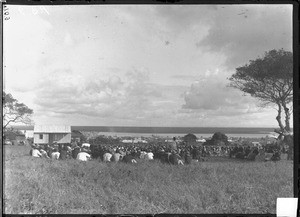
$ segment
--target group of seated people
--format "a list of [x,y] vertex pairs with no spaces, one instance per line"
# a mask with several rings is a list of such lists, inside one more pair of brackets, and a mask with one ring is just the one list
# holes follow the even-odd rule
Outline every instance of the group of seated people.
[[[41,158],[39,157],[64,160],[70,158],[76,159],[82,161],[86,161],[99,158],[103,161],[118,161],[126,156],[125,160],[131,156],[133,159],[142,158],[143,153],[147,153],[147,159],[158,159],[161,153],[171,153],[178,156],[178,157],[188,164],[191,160],[204,161],[206,157],[218,156],[243,159],[254,160],[260,151],[266,152],[270,152],[270,146],[261,148],[255,147],[237,145],[233,146],[207,146],[189,145],[185,143],[179,143],[174,145],[162,144],[131,144],[133,145],[125,144],[93,144],[73,142],[69,144],[58,144],[55,142],[50,145],[33,145],[30,154],[31,156]],[[276,147],[273,151],[273,147],[272,149],[273,155],[272,160],[279,160],[282,151]],[[106,153],[106,158],[103,157]]]
[[53,159],[58,160],[58,159],[63,160],[69,159],[72,158],[82,161],[86,161],[90,159],[91,159],[90,151],[89,147],[82,146],[81,148],[78,144],[74,144],[72,148],[72,144],[57,144],[55,141],[53,144],[49,145],[48,144],[44,145],[37,145],[33,144],[31,147],[30,154],[32,157]]

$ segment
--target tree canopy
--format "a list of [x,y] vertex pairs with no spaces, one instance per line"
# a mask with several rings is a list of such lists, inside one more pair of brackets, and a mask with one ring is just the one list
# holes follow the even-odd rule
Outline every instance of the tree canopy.
[[183,141],[185,141],[187,143],[195,143],[197,141],[197,137],[193,134],[190,133],[188,134],[183,137]]
[[4,120],[3,127],[4,131],[11,123],[19,123],[30,124],[32,123],[31,118],[32,113],[33,115],[33,110],[29,108],[23,103],[18,102],[18,100],[13,98],[14,97],[10,94],[6,94],[3,90],[3,122]]
[[[240,67],[236,68],[236,72],[229,78],[230,82],[230,86],[238,89],[260,100],[262,108],[271,104],[278,106],[277,107],[278,113],[276,119],[280,128],[280,133],[290,132],[290,118],[292,105],[290,105],[293,99],[293,55],[290,51],[278,50],[272,50],[265,53],[264,57],[258,58],[255,60],[250,60],[250,63]],[[285,115],[285,124],[282,123],[281,118],[282,108]]]
[[226,143],[228,142],[228,138],[225,134],[220,132],[215,132],[217,133],[214,133],[211,140],[216,141],[222,141]]

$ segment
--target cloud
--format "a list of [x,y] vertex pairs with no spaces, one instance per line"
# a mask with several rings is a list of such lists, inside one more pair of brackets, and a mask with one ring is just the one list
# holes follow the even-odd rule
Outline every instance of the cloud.
[[210,14],[215,12],[217,9],[217,5],[195,5],[191,6],[181,5],[165,5],[163,6],[159,5],[154,7],[155,16],[159,16],[161,22],[163,22],[167,30],[174,32],[190,30],[196,26],[207,25],[210,19]]
[[[4,23],[5,39],[6,58],[5,84],[8,90],[34,109],[37,120],[50,121],[59,120],[66,123],[93,125],[125,125],[198,126],[205,123],[218,125],[217,121],[228,121],[230,116],[240,123],[250,117],[263,117],[252,98],[242,96],[242,93],[226,87],[227,79],[232,73],[234,68],[256,57],[273,46],[286,47],[291,46],[291,8],[285,6],[249,5],[212,6],[198,5],[163,5],[123,6],[116,6],[46,7],[49,14],[39,14],[33,17],[12,14],[13,20]],[[18,7],[11,6],[11,13],[17,11]],[[166,41],[170,42],[166,47]]]
[[108,117],[126,119],[144,115],[149,110],[154,107],[152,105],[152,100],[161,97],[161,93],[153,86],[147,83],[148,79],[145,73],[135,69],[127,73],[127,77],[122,81],[120,77],[113,75],[106,80],[104,80],[99,76],[92,79],[94,80],[87,80],[67,69],[63,69],[54,71],[42,79],[40,84],[37,88],[35,102],[39,107],[36,113],[47,112],[53,112],[63,114],[74,114],[110,118]]
[[203,77],[196,81],[190,86],[189,90],[184,93],[184,99],[185,103],[183,104],[182,109],[195,113],[206,115],[213,117],[220,116],[235,116],[244,115],[261,112],[261,109],[257,108],[258,101],[248,96],[243,96],[242,92],[239,91],[232,88],[227,87],[227,81],[223,74],[216,72],[213,73],[207,73]]
[[48,43],[47,33],[53,29],[52,24],[31,13],[27,13],[23,16],[17,9],[16,11],[17,6],[10,5],[9,8],[11,19],[3,23],[3,47],[4,79],[4,85],[7,91],[26,92],[32,90],[36,82],[36,78],[38,73],[37,66],[40,58],[43,52],[47,47]]
[[196,43],[196,46],[207,51],[216,53],[221,52],[227,57],[225,64],[228,68],[235,68],[247,63],[248,61],[264,54],[264,52],[274,49],[278,49],[283,48],[287,50],[292,50],[292,5],[248,5],[242,6],[238,6],[232,6],[224,8],[220,7],[212,18],[212,23],[206,37]]

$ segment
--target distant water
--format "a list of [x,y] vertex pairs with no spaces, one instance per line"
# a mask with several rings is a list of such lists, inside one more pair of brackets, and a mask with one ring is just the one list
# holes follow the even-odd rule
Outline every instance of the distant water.
[[275,128],[242,128],[238,127],[234,128],[228,127],[123,127],[117,126],[113,127],[107,126],[72,126],[72,130],[87,131],[109,132],[126,133],[136,133],[159,134],[185,134],[189,133],[198,134],[209,134],[217,132],[221,132],[227,134],[263,134],[273,132]]
[[[103,135],[120,136],[133,136],[137,137],[144,136],[150,136],[154,135],[166,137],[181,136],[185,135],[189,133],[195,134],[197,137],[201,137],[201,136],[205,138],[210,137],[216,132],[221,132],[225,134],[230,137],[246,137],[257,138],[264,137],[270,133],[270,132],[274,132],[274,128],[256,128],[234,127],[135,127],[113,126],[71,126],[71,130],[86,131],[93,131],[102,133]],[[21,129],[28,130],[33,130],[33,126],[14,126],[18,129],[23,130]]]
[[117,127],[99,126],[72,126],[72,130],[87,131],[93,131],[100,132],[104,135],[117,136],[136,136],[134,137],[143,136],[147,137],[150,136],[155,135],[164,137],[183,136],[189,133],[195,134],[198,137],[202,137],[207,138],[212,136],[216,132],[221,132],[225,134],[230,137],[246,137],[257,138],[264,137],[269,133],[274,131],[274,128],[241,128],[219,127],[123,127],[115,126]]

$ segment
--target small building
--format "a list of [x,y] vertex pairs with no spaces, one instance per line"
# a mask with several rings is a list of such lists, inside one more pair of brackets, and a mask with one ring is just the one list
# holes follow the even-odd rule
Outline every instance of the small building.
[[34,144],[52,144],[55,142],[57,142],[59,144],[71,143],[71,126],[67,126],[49,125],[35,125],[34,128]]
[[25,133],[25,137],[28,138],[33,138],[34,136],[33,135],[34,131],[32,130],[20,130],[24,135]]

